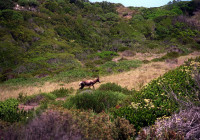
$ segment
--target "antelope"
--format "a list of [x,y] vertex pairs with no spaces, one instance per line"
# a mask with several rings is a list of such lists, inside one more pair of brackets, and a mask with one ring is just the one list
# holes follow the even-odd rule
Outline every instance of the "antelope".
[[80,87],[81,85],[80,89],[82,89],[86,86],[89,86],[90,89],[90,85],[91,87],[92,85],[94,90],[94,84],[98,82],[100,83],[99,77],[93,80],[91,80],[81,81],[79,84]]

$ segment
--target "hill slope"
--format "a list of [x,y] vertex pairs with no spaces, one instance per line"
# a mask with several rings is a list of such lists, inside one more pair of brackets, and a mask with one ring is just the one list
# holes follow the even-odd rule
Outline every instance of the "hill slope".
[[[133,8],[135,7],[126,8],[121,5],[106,2],[98,3],[92,3],[81,0],[56,0],[52,1],[46,0],[40,1],[34,0],[30,1],[26,0],[8,0],[10,1],[1,0],[0,15],[0,54],[1,58],[0,63],[0,78],[2,82],[13,78],[24,79],[34,78],[51,77],[60,73],[76,70],[83,70],[89,72],[89,76],[102,74],[101,70],[95,68],[111,61],[118,51],[131,50],[135,52],[153,52],[157,53],[164,52],[166,47],[176,46],[186,53],[189,51],[199,48],[199,27],[192,21],[198,21],[198,14],[197,9],[200,3],[195,1],[187,2],[177,2],[158,8]],[[128,16],[128,21],[125,17]]]

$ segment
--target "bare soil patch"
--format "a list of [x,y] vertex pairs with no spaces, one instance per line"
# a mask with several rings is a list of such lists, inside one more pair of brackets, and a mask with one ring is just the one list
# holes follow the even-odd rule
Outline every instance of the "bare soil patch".
[[18,107],[20,110],[28,111],[36,109],[36,108],[40,106],[36,103],[34,103],[29,105],[19,104]]
[[137,11],[133,10],[132,10],[129,8],[123,6],[119,6],[116,11],[118,12],[119,16],[125,19],[129,19],[128,20],[132,18],[133,15],[137,13]]
[[[101,77],[100,78],[101,83],[99,83],[95,84],[95,88],[99,88],[100,84],[104,84],[109,82],[116,83],[123,87],[128,87],[126,88],[131,89],[133,88],[137,90],[141,89],[141,88],[152,80],[161,76],[170,70],[174,69],[179,66],[185,63],[183,62],[186,61],[191,58],[195,58],[199,56],[200,56],[200,52],[193,52],[191,54],[177,58],[176,62],[171,63],[169,62],[154,62],[146,64],[144,64],[140,67],[135,69],[133,69],[127,72],[124,72],[107,76]],[[47,82],[44,84],[40,86],[36,86],[18,87],[13,88],[5,87],[1,87],[0,90],[0,100],[4,100],[11,97],[15,98],[18,97],[19,92],[20,93],[27,93],[27,95],[31,95],[36,94],[43,92],[51,92],[57,89],[64,88],[72,88],[76,90],[79,89],[79,84],[80,80],[75,82],[67,83],[53,83]],[[144,54],[137,54],[133,57],[128,59],[137,59],[135,58],[136,56],[139,60],[140,59],[140,55],[144,56]],[[147,58],[150,60],[156,57],[158,56],[151,55],[149,58],[147,54]],[[87,79],[82,79],[85,80]]]

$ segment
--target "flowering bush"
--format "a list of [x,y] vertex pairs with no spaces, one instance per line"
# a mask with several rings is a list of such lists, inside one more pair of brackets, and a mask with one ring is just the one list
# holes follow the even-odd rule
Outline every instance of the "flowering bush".
[[200,137],[200,108],[198,107],[193,107],[185,110],[181,110],[178,114],[175,114],[170,117],[163,117],[157,120],[154,126],[150,128],[144,129],[142,130],[140,136],[139,134],[139,138],[142,138],[150,136],[154,139],[163,139],[169,137],[171,137],[171,139],[181,140],[185,139],[188,140],[195,139],[193,140],[198,140]]

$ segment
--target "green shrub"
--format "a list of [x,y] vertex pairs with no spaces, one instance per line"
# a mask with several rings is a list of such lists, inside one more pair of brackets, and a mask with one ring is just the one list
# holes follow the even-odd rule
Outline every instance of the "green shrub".
[[68,28],[62,25],[58,26],[55,28],[55,30],[58,34],[59,35],[62,37],[66,38],[67,39],[74,39],[72,37],[73,33],[71,32],[70,31]]
[[30,0],[18,0],[19,5],[23,6],[27,6],[29,1]]
[[19,24],[23,23],[24,19],[23,20],[23,16],[20,12],[8,9],[4,9],[6,10],[2,10],[0,13],[0,17],[2,21],[6,21],[7,22],[2,22],[3,25],[9,28],[14,28],[18,26],[19,26]]
[[100,66],[99,65],[99,69],[100,73],[105,74],[116,73],[130,70],[132,68],[136,68],[140,66],[142,62],[138,60],[122,60],[124,61],[117,62],[111,61],[107,62],[104,64]]
[[114,83],[107,83],[105,84],[101,84],[99,88],[98,89],[98,90],[103,91],[107,91],[120,92],[126,94],[130,94],[134,93],[126,88],[123,88],[120,86]]
[[140,108],[136,109],[131,107],[122,107],[118,109],[113,113],[114,117],[118,117],[117,116],[127,119],[132,125],[133,123],[135,127],[138,132],[142,127],[153,125],[156,120],[159,117],[166,115],[170,115],[168,111],[166,110],[161,110],[157,108],[149,108],[143,107],[145,108]]
[[24,118],[26,117],[27,113],[28,112],[26,112],[22,110],[22,111],[18,109],[18,104],[19,104],[17,100],[15,99],[8,99],[4,101],[0,101],[0,119],[4,121],[11,122],[11,123],[20,121]]
[[61,88],[57,90],[55,90],[52,92],[50,93],[56,96],[57,98],[60,97],[65,97],[69,95],[72,91],[68,90],[70,89]]
[[59,8],[58,5],[59,4],[53,1],[47,0],[44,5],[46,6],[44,7],[48,9],[52,12],[57,12]]
[[[134,94],[132,98],[132,102],[129,106],[125,107],[122,107],[113,111],[113,115],[116,117],[117,116],[124,117],[130,121],[132,123],[133,123],[138,132],[140,128],[151,125],[156,121],[156,119],[165,115],[167,116],[171,115],[174,111],[177,111],[180,107],[184,107],[178,102],[179,100],[186,101],[187,103],[188,99],[189,99],[195,103],[196,99],[195,100],[196,96],[191,95],[188,93],[192,93],[196,87],[195,83],[191,75],[192,75],[191,71],[195,65],[199,67],[199,59],[197,59],[197,60],[189,62],[189,63],[167,73],[162,77],[159,78],[152,81],[140,91],[139,92]],[[170,93],[173,92],[173,94]]]
[[12,9],[14,5],[13,1],[11,0],[0,0],[0,10],[8,9]]
[[96,54],[96,55],[103,59],[104,59],[108,58],[106,59],[111,58],[114,56],[118,56],[119,55],[115,52],[111,51],[105,51],[101,52]]
[[112,107],[115,107],[118,103],[120,101],[124,99],[125,99],[126,95],[123,94],[118,92],[106,91],[95,91],[91,93],[86,93],[78,94],[73,97],[72,97],[68,100],[64,106],[65,107],[70,108],[74,107],[78,109],[82,109],[86,110],[91,109],[98,113],[103,111],[103,110],[105,111]]
[[29,0],[28,5],[30,6],[34,6],[34,7],[39,5],[39,2],[36,0]]

